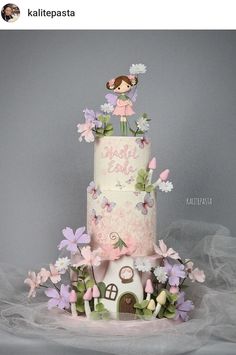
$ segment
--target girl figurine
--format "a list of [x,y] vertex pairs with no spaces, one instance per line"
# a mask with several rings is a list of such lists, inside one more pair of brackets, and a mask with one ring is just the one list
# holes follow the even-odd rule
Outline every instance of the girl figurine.
[[106,85],[107,89],[111,90],[116,94],[108,94],[105,96],[108,102],[114,106],[115,106],[114,110],[112,113],[113,115],[120,116],[120,127],[122,135],[127,135],[127,118],[135,113],[133,109],[133,104],[136,100],[137,94],[134,88],[137,84],[138,80],[137,76],[133,75],[126,76],[119,76],[110,80]]

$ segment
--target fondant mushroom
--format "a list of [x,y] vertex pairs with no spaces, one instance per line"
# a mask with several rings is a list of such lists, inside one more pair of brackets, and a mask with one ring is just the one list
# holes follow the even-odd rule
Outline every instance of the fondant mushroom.
[[98,286],[95,284],[92,289],[92,296],[94,299],[94,306],[95,308],[98,303],[98,300],[100,296],[100,292]]
[[147,293],[146,300],[150,300],[151,296],[151,295],[153,292],[154,291],[151,279],[147,279],[146,283],[145,292]]
[[77,315],[76,307],[77,295],[75,291],[76,290],[71,290],[70,294],[69,295],[69,301],[71,305],[71,313],[73,317],[76,317]]
[[85,313],[87,317],[88,318],[89,318],[91,311],[90,307],[89,302],[92,298],[92,289],[90,288],[88,288],[83,297],[84,301]]
[[153,172],[156,168],[156,159],[154,156],[149,163],[148,167],[149,169],[148,178],[148,182],[151,183],[152,179]]
[[155,187],[157,187],[162,181],[166,181],[169,175],[169,171],[170,173],[169,169],[165,169],[167,170],[162,171],[160,175],[159,174],[159,179],[152,185]]
[[147,309],[152,310],[150,311],[154,311],[156,306],[155,307],[155,303],[153,299],[151,299],[148,304]]
[[155,310],[153,314],[153,318],[156,318],[161,308],[161,306],[165,304],[166,302],[166,293],[163,289],[163,291],[161,291],[159,295],[158,295],[156,299],[157,303]]

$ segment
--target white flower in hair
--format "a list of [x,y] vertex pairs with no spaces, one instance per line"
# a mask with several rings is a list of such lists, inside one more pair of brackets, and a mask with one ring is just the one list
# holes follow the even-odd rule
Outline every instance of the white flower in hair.
[[139,64],[132,64],[129,70],[130,74],[134,75],[141,74],[142,74],[146,73],[146,69],[147,70],[145,65],[141,63]]
[[159,188],[162,192],[166,192],[166,193],[171,191],[173,190],[173,186],[172,182],[168,181],[162,181],[161,183],[160,181]]
[[162,283],[166,282],[167,278],[167,274],[165,268],[163,267],[156,267],[154,271],[154,274],[159,282]]
[[105,113],[112,113],[114,109],[113,105],[112,105],[109,103],[104,103],[104,104],[100,106],[101,111]]
[[151,264],[148,258],[145,258],[139,257],[137,258],[136,258],[134,262],[134,266],[138,271],[145,272],[149,272],[151,269]]
[[137,123],[137,125],[138,129],[144,132],[148,131],[149,129],[149,124],[147,118],[146,118],[142,116],[142,117],[139,118],[136,123]]

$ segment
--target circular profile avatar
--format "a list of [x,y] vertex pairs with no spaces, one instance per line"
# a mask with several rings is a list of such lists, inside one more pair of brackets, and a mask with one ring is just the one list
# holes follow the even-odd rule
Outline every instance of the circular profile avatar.
[[20,11],[19,7],[14,4],[10,3],[4,5],[1,11],[1,15],[4,21],[5,20],[7,22],[14,22],[18,19],[20,15]]

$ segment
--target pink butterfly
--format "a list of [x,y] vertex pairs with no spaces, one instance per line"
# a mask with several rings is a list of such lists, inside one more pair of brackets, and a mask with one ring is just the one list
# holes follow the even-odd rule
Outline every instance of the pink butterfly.
[[110,202],[104,195],[101,206],[104,210],[105,208],[107,212],[111,212],[116,205],[116,203],[112,202]]
[[95,224],[96,226],[102,218],[102,216],[100,215],[96,215],[96,212],[94,208],[92,211],[92,220]]
[[92,181],[87,188],[87,192],[91,194],[93,199],[97,199],[97,198],[101,193],[100,189],[97,187],[96,186],[94,181]]
[[149,143],[149,141],[147,137],[144,136],[136,139],[136,143],[138,144],[141,149],[144,149],[146,143],[147,146]]
[[149,208],[153,207],[154,203],[154,200],[151,198],[149,193],[147,193],[144,198],[144,202],[141,202],[136,205],[136,208],[141,211],[141,212],[143,215],[147,215],[148,211],[148,206]]
[[125,182],[128,184],[130,184],[135,180],[133,176],[132,176]]

